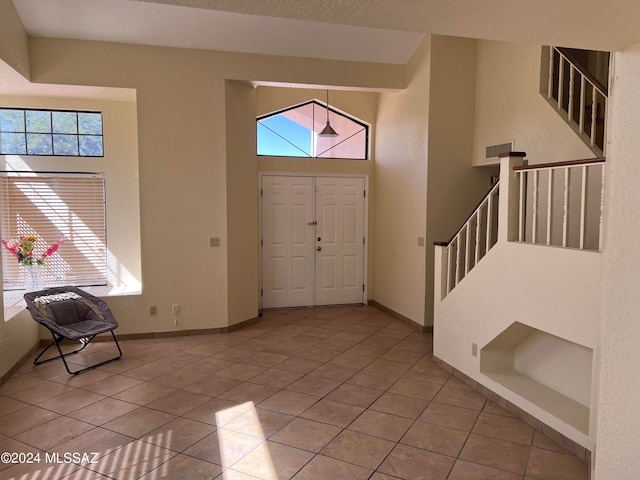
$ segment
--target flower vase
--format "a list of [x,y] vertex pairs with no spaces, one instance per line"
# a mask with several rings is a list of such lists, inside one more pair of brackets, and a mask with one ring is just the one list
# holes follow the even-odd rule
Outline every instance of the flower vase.
[[31,265],[25,265],[25,279],[24,288],[25,292],[30,292],[40,290],[42,287],[41,269],[41,265],[35,264]]

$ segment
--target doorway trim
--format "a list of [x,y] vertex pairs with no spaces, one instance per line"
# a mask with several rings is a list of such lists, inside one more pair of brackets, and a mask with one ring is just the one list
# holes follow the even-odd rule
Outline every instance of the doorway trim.
[[365,196],[363,208],[364,223],[363,228],[364,241],[363,256],[363,278],[364,288],[362,298],[365,305],[368,300],[368,270],[369,248],[369,202],[370,198],[369,179],[369,174],[329,173],[299,172],[275,171],[260,171],[258,174],[258,230],[258,263],[259,280],[258,285],[259,310],[263,310],[263,298],[262,294],[263,288],[263,209],[262,182],[263,177],[268,176],[312,177],[357,178],[362,178],[364,181],[364,186]]

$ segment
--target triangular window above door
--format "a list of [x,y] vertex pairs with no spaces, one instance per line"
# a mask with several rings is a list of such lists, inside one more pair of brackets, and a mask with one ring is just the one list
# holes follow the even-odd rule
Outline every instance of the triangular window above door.
[[[355,118],[326,105],[317,100],[312,100],[305,103],[289,107],[257,118],[257,155],[315,158],[356,159],[368,159],[368,147],[369,125]],[[331,125],[339,135],[334,137],[326,137],[317,135],[326,126],[327,114]]]

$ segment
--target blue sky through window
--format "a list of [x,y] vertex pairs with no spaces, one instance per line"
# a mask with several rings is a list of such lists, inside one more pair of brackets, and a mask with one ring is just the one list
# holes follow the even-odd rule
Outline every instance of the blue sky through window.
[[260,120],[257,124],[257,133],[258,155],[287,156],[311,156],[312,134],[311,130],[287,118],[283,115],[276,115],[271,117]]

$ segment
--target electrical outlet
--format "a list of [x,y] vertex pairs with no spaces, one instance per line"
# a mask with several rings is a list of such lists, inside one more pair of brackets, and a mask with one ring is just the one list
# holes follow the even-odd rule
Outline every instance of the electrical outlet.
[[175,316],[176,315],[180,313],[180,305],[178,304],[173,304],[172,307],[172,312]]
[[149,315],[152,316],[156,315],[157,311],[157,309],[156,305],[150,305],[149,308]]
[[472,343],[472,356],[477,357],[477,345],[476,343]]

